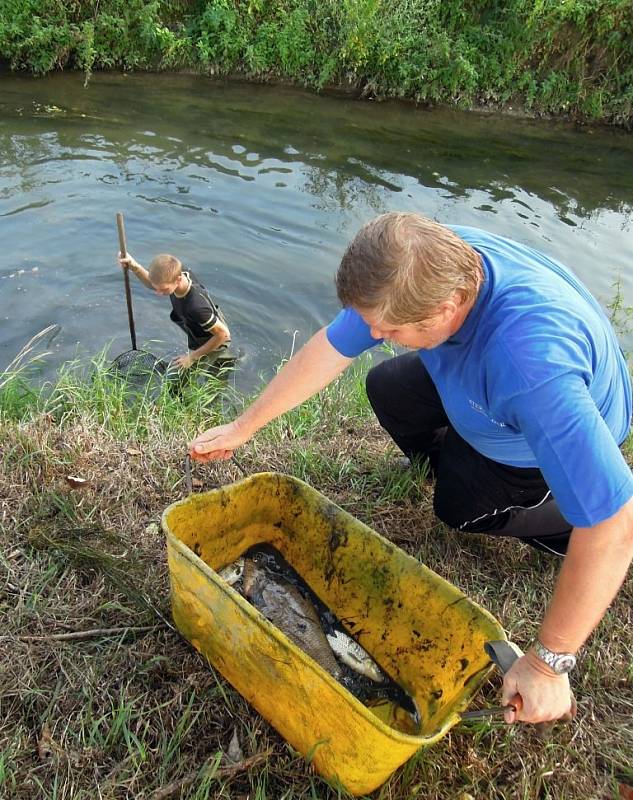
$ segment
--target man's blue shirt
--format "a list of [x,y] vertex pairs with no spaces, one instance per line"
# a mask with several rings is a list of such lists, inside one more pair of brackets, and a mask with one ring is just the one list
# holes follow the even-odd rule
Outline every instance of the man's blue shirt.
[[[468,443],[485,456],[506,465],[540,468],[564,516],[574,526],[591,526],[613,515],[633,494],[633,476],[618,447],[626,435],[631,420],[632,396],[629,372],[612,327],[596,300],[566,267],[541,253],[514,241],[473,228],[449,226],[480,254],[485,278],[476,301],[459,331],[442,345],[418,353],[433,380],[453,427]],[[343,309],[327,328],[328,341],[342,354],[352,358],[380,342],[369,334],[369,327],[353,309]]]

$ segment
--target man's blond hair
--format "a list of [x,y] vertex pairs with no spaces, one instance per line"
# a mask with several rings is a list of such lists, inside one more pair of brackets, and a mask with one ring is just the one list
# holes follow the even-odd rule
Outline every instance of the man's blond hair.
[[464,240],[447,228],[418,214],[393,212],[380,215],[364,225],[346,249],[336,276],[337,295],[343,306],[376,313],[381,321],[397,325],[422,322],[432,317],[440,304],[457,294],[463,303],[473,301],[477,295],[483,278],[479,255]]
[[152,284],[156,286],[167,283],[172,283],[176,281],[182,273],[182,264],[178,258],[168,254],[158,254],[151,262],[148,269],[149,278]]

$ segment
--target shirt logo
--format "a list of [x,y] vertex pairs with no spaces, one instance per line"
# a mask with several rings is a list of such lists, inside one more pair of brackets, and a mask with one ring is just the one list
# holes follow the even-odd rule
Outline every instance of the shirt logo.
[[477,412],[482,414],[487,417],[488,420],[499,427],[507,427],[505,423],[496,419],[490,415],[482,405],[469,398],[468,397],[468,402],[471,408]]

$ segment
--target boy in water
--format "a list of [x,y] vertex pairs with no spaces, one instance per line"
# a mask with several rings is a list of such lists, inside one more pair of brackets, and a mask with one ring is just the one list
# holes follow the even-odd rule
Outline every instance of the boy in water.
[[218,364],[219,360],[227,360],[227,352],[230,341],[230,332],[220,308],[211,298],[207,290],[200,282],[191,270],[183,270],[181,261],[173,255],[161,254],[152,259],[148,271],[128,253],[124,259],[119,252],[118,261],[122,268],[128,267],[144,285],[161,295],[169,296],[172,307],[170,319],[187,334],[189,352],[175,358],[172,363],[180,369],[186,369],[201,359],[206,363]]

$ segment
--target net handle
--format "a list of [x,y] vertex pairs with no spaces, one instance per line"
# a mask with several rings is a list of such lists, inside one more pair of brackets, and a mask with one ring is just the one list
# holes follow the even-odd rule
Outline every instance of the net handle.
[[[186,490],[188,495],[193,494],[192,462],[191,455],[187,453],[184,459],[184,478]],[[237,458],[233,455],[230,459],[233,464],[237,467],[244,477],[248,477],[248,472]]]
[[[124,276],[125,292],[131,341],[132,346],[132,350],[138,350],[137,346],[134,319],[132,305],[132,301],[129,274],[129,266],[125,265],[123,270]],[[125,258],[127,254],[126,240],[123,214],[119,212],[116,216],[117,225],[121,258]]]

